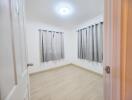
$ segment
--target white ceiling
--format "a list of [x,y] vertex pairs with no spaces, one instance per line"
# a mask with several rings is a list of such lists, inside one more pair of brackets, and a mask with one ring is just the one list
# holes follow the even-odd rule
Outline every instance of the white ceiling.
[[[71,29],[72,28],[76,25],[80,24],[86,21],[103,13],[104,9],[103,9],[104,4],[104,0],[25,0],[26,2],[26,11],[27,19],[36,21],[43,22],[43,23],[53,25],[67,29]],[[66,2],[73,6],[74,10],[74,13],[71,15],[66,17],[58,16],[58,15],[55,11],[55,7],[58,3],[62,3],[60,2]]]

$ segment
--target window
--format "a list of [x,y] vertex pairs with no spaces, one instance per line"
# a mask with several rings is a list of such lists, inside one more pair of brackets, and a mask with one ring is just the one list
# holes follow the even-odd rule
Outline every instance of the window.
[[103,22],[100,22],[94,25],[92,25],[82,29],[80,29],[76,32],[78,32],[78,58],[81,59],[85,59],[98,62],[102,62],[103,60]]
[[50,61],[59,60],[64,58],[64,39],[63,34],[64,34],[63,32],[59,32],[44,30],[39,30],[40,34],[40,50],[41,62],[46,62]]

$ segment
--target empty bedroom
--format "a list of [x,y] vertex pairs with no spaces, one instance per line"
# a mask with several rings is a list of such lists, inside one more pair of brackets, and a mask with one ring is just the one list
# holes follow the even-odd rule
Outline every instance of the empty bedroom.
[[0,100],[132,100],[132,76],[132,66],[132,52],[131,54],[132,48],[132,33],[132,19],[132,0],[0,0]]
[[30,92],[31,100],[104,100],[103,93],[103,68],[102,64],[103,60],[103,27],[104,1],[102,0],[26,0],[26,32],[27,48],[28,60],[29,68],[28,66],[30,77],[29,75],[30,85]]

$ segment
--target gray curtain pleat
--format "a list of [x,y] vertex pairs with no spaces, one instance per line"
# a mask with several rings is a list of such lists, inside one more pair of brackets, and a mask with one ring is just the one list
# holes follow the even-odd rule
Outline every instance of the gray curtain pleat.
[[102,21],[99,25],[98,23],[98,61],[101,62],[103,61],[103,23]]
[[41,46],[40,44],[41,57],[41,61],[44,62],[42,61],[47,61],[47,54],[46,56],[47,52],[46,46],[47,42],[46,44],[47,40],[46,36],[47,32],[45,31],[43,31],[39,34],[41,34],[40,37],[41,38],[40,41]]
[[53,60],[56,60],[57,58],[57,47],[56,46],[57,42],[57,38],[55,30],[53,33],[52,31],[53,35],[52,33],[53,37],[52,35],[53,41],[53,50],[52,48],[53,52]]
[[82,30],[80,30],[80,59],[83,59],[83,44],[82,46],[83,39]]
[[85,27],[82,31],[82,38],[83,36],[82,42],[83,54],[83,59],[86,59],[86,54],[87,50],[86,52],[87,46],[87,36],[86,38],[87,34],[87,29]]
[[61,58],[64,58],[64,36],[62,32],[61,35]]
[[81,44],[80,39],[80,30],[76,31],[78,32],[78,57],[80,60],[80,42]]
[[52,60],[52,35],[50,31],[47,33],[47,40],[48,38],[47,43],[47,59],[48,61]]
[[97,38],[97,32],[98,34],[97,29],[97,24],[93,26],[93,41],[94,45],[93,43],[94,47],[94,59],[92,60],[97,61],[98,61],[98,51]]
[[88,52],[89,56],[88,54],[89,61],[90,59],[92,62],[93,58],[93,37],[92,33],[93,29],[92,31],[92,26],[90,26],[89,28],[88,26],[89,32],[87,37],[90,37],[87,39],[87,43],[89,40],[89,46],[87,47],[89,50],[89,54]]
[[89,60],[89,56],[90,52],[89,45],[90,45],[89,40],[90,39],[89,36],[89,28],[87,28],[86,31],[86,59]]
[[57,59],[60,60],[61,54],[60,41],[61,43],[60,38],[60,33],[56,33],[57,35],[56,34],[57,38],[57,45],[56,43],[57,49]]
[[55,51],[54,46],[55,48],[54,44],[55,46],[54,41],[54,33],[55,35],[54,31],[51,31],[51,41],[52,39],[51,48],[52,46],[51,52],[52,50],[52,55],[51,60],[55,60]]
[[80,60],[82,57],[82,50],[81,52],[82,48],[82,35],[81,30],[78,31],[80,32],[79,36],[80,42],[79,40],[80,44],[80,47],[79,50],[80,48],[79,52],[80,50],[79,54],[80,58],[79,56]]
[[81,59],[81,53],[80,55],[81,51],[80,52],[81,49],[81,33],[79,29],[78,31],[78,58]]
[[59,59],[60,61],[61,57],[61,33],[59,33],[58,36],[59,36],[58,39],[59,48],[58,49],[59,53],[58,51]]
[[62,32],[48,31],[40,31],[40,54],[41,62],[46,62],[55,60],[59,60],[64,58],[64,38]]
[[90,57],[93,62],[94,60],[94,26],[91,26],[90,29],[90,34],[91,38],[90,43],[91,41],[90,48],[91,52],[90,50],[91,54]]
[[41,52],[45,50],[42,49],[44,49],[43,44],[43,34],[40,30],[40,58],[42,63],[44,60],[44,55],[43,57],[44,53],[45,52]]
[[55,59],[53,60],[59,60],[59,58],[58,51],[59,53],[58,49],[59,51],[58,42],[58,35],[60,35],[56,32],[55,31],[53,38],[54,36],[54,43],[53,41],[54,46],[55,47],[53,47],[55,52],[54,53],[54,57]]
[[103,22],[93,25],[89,26],[89,27],[78,30],[78,58],[81,59],[85,59],[98,62],[102,62],[103,60]]

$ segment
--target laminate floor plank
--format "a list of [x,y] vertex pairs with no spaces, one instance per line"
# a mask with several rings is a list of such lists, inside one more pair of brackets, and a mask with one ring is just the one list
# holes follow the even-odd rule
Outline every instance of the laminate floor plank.
[[67,65],[69,66],[62,67],[52,70],[46,71],[39,73],[31,75],[30,74],[30,78],[31,100],[103,100],[103,77],[101,76],[86,70],[80,68],[72,65]]

